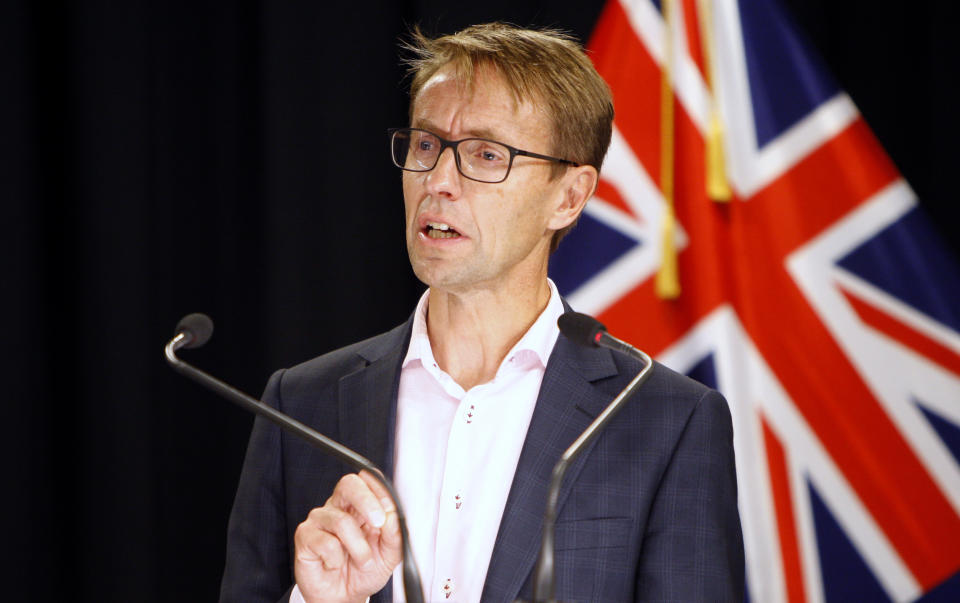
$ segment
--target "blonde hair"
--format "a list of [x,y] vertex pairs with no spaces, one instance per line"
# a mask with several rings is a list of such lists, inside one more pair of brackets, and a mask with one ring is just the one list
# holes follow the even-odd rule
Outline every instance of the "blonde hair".
[[[415,26],[404,46],[412,54],[406,61],[412,74],[410,112],[424,84],[443,67],[451,66],[458,80],[470,87],[478,68],[491,67],[501,76],[517,102],[543,103],[552,126],[550,154],[585,165],[592,165],[599,172],[611,139],[614,112],[610,89],[598,73],[580,45],[567,33],[552,29],[525,29],[511,24],[496,22],[471,26],[457,33],[430,39]],[[555,250],[560,240],[576,223],[555,233],[551,243],[551,252]],[[553,167],[553,177],[563,173],[565,166],[558,164]]]

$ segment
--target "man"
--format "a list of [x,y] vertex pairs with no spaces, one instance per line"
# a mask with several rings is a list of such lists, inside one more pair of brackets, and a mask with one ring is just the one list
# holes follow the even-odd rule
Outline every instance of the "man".
[[[429,286],[409,322],[389,332],[273,375],[263,400],[359,451],[392,472],[405,511],[427,601],[529,600],[549,474],[562,452],[642,367],[635,359],[605,350],[578,348],[559,333],[555,323],[565,306],[547,275],[548,255],[576,220],[594,189],[611,134],[613,110],[609,91],[578,45],[561,35],[490,23],[434,40],[415,34],[410,127],[391,132],[393,162],[402,169],[408,253],[416,275]],[[649,381],[570,470],[561,493],[556,535],[556,599],[569,601],[672,600],[740,601],[743,593],[743,560],[729,410],[719,394],[658,365]],[[357,475],[258,418],[252,435],[229,528],[228,558],[221,595],[223,600],[365,601],[399,600],[401,547],[394,503],[371,475]]]

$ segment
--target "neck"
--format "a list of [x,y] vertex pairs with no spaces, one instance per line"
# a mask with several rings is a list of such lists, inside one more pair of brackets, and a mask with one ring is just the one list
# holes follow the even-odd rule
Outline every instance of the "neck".
[[550,297],[550,289],[545,277],[517,287],[475,290],[467,292],[454,292],[431,288],[428,310],[427,327],[432,349],[439,366],[466,390],[493,379],[505,356],[531,326],[546,307]]

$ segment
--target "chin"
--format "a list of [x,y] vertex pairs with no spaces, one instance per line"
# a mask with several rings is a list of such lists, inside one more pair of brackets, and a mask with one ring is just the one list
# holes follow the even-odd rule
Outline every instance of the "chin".
[[431,267],[429,268],[422,266],[413,266],[414,273],[420,281],[432,288],[453,291],[461,289],[470,284],[470,280],[463,275],[458,273],[454,270],[437,267]]
[[440,285],[443,279],[443,270],[436,266],[430,266],[428,262],[416,259],[411,256],[411,264],[414,274],[422,282],[431,287],[435,287]]

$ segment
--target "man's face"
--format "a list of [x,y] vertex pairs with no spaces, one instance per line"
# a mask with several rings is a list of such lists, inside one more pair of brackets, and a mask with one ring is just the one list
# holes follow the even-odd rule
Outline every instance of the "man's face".
[[[553,231],[565,225],[554,209],[564,198],[564,178],[550,179],[552,162],[517,156],[507,179],[498,184],[482,183],[466,179],[458,172],[452,149],[444,149],[434,170],[427,172],[402,172],[406,217],[406,240],[411,264],[418,278],[432,287],[461,292],[473,289],[509,287],[520,279],[545,277],[550,238]],[[518,104],[499,76],[487,69],[478,69],[471,89],[459,86],[448,70],[441,70],[425,84],[414,101],[412,127],[425,129],[451,140],[475,137],[493,139],[521,149],[551,155],[550,138],[551,127],[545,114],[528,102]]]

